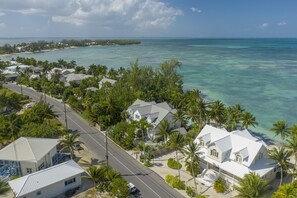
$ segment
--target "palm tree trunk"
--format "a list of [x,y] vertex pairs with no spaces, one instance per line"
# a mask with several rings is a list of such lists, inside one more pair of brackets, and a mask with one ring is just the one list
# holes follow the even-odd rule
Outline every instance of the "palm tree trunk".
[[[179,165],[178,152],[177,148],[176,150],[176,160],[178,165]],[[178,166],[178,176],[180,180],[180,168]]]
[[195,194],[199,193],[197,191],[197,186],[195,178],[194,169],[193,167],[194,163],[192,157],[191,159],[191,166],[193,179],[195,187]]
[[281,165],[280,169],[281,167],[281,175],[279,187],[280,186],[282,185],[283,175],[283,169]]

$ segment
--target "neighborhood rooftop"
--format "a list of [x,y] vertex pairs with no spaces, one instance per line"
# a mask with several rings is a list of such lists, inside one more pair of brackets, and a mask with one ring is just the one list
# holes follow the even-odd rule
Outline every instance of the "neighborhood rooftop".
[[16,140],[12,143],[0,150],[0,159],[2,160],[19,161],[37,161],[44,157],[48,152],[59,144],[59,140],[57,139],[41,138],[32,138],[20,137],[20,138]]
[[75,175],[83,173],[84,171],[79,165],[72,160],[65,162],[51,167],[31,174],[22,177],[11,181],[9,181],[9,186],[10,185],[16,197],[19,197],[38,190],[48,186],[50,185],[71,177]]

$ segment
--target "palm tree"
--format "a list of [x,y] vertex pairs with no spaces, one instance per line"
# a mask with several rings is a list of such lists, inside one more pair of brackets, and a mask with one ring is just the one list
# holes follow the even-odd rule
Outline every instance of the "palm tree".
[[186,126],[187,122],[186,124],[185,116],[183,112],[184,111],[178,110],[173,114],[173,119],[174,123],[180,123],[182,127]]
[[157,142],[164,141],[165,145],[167,142],[168,138],[171,134],[175,132],[174,130],[170,125],[169,121],[164,119],[165,120],[162,120],[157,128],[156,134],[156,138],[155,139]]
[[198,150],[200,150],[200,147],[198,143],[192,142],[183,149],[183,154],[187,156],[186,159],[186,161],[190,160],[191,164],[192,172],[193,179],[195,187],[195,192],[197,195],[197,186],[195,178],[194,168],[194,163],[199,161],[199,155],[202,153]]
[[287,139],[285,144],[284,145],[285,147],[291,151],[294,156],[294,161],[295,159],[294,165],[294,169],[297,170],[297,135],[296,130],[297,132],[296,128],[297,130],[297,124],[296,124],[292,126],[290,130],[290,134],[289,139]]
[[250,172],[252,173],[247,174],[242,178],[241,178],[238,180],[239,184],[239,186],[234,188],[240,193],[236,196],[238,197],[243,198],[259,198],[263,196],[267,190],[268,186],[267,182],[264,180],[257,174],[254,172]]
[[19,133],[22,123],[22,121],[19,116],[18,116],[14,113],[12,113],[7,116],[7,118],[8,122],[6,123],[8,124],[7,127],[7,131],[9,134],[9,138],[10,136],[13,141],[15,140],[19,137],[18,133]]
[[1,195],[10,190],[9,186],[8,186],[7,182],[1,181],[0,182],[0,195]]
[[281,120],[277,121],[277,122],[273,124],[273,128],[271,128],[271,131],[273,131],[277,134],[274,136],[281,135],[282,142],[283,144],[283,141],[289,133],[287,124],[286,123],[284,120]]
[[285,185],[279,186],[279,188],[274,193],[272,196],[272,198],[296,198],[297,196],[297,188],[293,185],[295,184],[283,184]]
[[292,152],[288,150],[284,150],[286,149],[284,147],[276,148],[275,147],[270,150],[269,150],[267,158],[273,159],[275,161],[271,163],[268,164],[278,164],[280,167],[281,172],[279,173],[281,174],[280,185],[282,185],[283,175],[283,170],[286,170],[288,166],[288,162],[290,155],[291,157]]
[[63,139],[60,141],[61,149],[62,150],[66,150],[70,151],[71,155],[71,160],[74,156],[74,146],[78,144],[83,144],[83,142],[76,139],[79,137],[79,134],[68,134],[66,135],[65,135]]
[[244,112],[242,115],[242,119],[241,117],[242,121],[241,128],[246,128],[246,129],[250,126],[256,127],[254,126],[259,124],[256,122],[256,118],[249,112],[245,111],[247,112]]
[[210,104],[210,109],[211,109],[209,113],[210,120],[211,118],[215,123],[217,125],[221,126],[224,122],[224,118],[225,112],[226,110],[224,104],[220,101],[218,100]]
[[101,167],[95,166],[91,166],[88,170],[87,172],[88,176],[85,176],[83,177],[89,179],[93,181],[94,187],[96,187],[96,183],[97,184],[102,181],[104,180],[104,175],[106,171],[106,169]]
[[[181,150],[184,144],[184,139],[183,135],[178,132],[173,133],[170,137],[169,142],[168,140],[168,144],[170,148],[174,148],[176,153],[176,161],[179,162],[178,155],[178,151]],[[178,175],[180,179],[180,169],[178,169]]]

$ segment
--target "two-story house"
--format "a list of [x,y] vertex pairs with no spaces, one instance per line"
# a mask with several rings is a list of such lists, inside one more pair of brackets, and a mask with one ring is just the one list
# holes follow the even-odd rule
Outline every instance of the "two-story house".
[[248,130],[237,130],[230,132],[224,129],[221,129],[206,125],[202,130],[194,141],[196,143],[200,145],[200,150],[201,166],[206,170],[211,169],[215,171],[223,178],[227,181],[236,184],[238,178],[243,178],[246,173],[254,172],[258,174],[269,182],[276,177],[277,167],[278,166],[269,164],[274,161],[267,158],[268,150],[266,144],[262,141],[252,136]]
[[22,176],[44,169],[52,166],[58,163],[59,154],[57,151],[57,147],[59,143],[59,139],[39,138],[31,138],[21,137],[0,150],[0,173],[2,174],[17,175]]
[[177,110],[171,108],[166,102],[158,103],[154,102],[154,101],[150,102],[146,102],[139,99],[137,99],[128,109],[127,111],[129,115],[128,121],[139,121],[144,118],[145,119],[146,119],[148,123],[152,124],[152,129],[148,132],[148,136],[150,139],[154,139],[156,131],[159,125],[162,120],[166,120],[170,123],[170,127],[177,128],[181,126],[181,122],[174,122],[173,119],[173,115],[176,111]]

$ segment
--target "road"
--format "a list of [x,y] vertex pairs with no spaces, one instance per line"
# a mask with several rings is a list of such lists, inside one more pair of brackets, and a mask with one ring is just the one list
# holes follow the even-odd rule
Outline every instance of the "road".
[[[180,193],[170,187],[161,177],[151,170],[141,164],[123,150],[116,144],[111,141],[108,142],[109,160],[109,164],[118,171],[119,171],[126,180],[133,183],[140,191],[141,197],[148,198],[158,198],[156,197],[169,198],[173,197],[176,198],[183,197]],[[68,127],[72,130],[76,130],[80,132],[80,140],[84,142],[85,145],[91,153],[95,155],[98,159],[100,161],[105,159],[105,136],[99,132],[96,128],[90,126],[88,122],[75,112],[67,107],[67,115]],[[58,118],[65,126],[65,121],[63,109],[64,109],[63,104],[55,99],[47,97],[47,102],[54,105],[53,110],[59,115]],[[23,86],[23,94],[28,96],[34,100],[39,101],[42,94],[32,89]],[[21,89],[19,85],[11,84],[5,84],[4,86],[16,92],[20,93]]]

